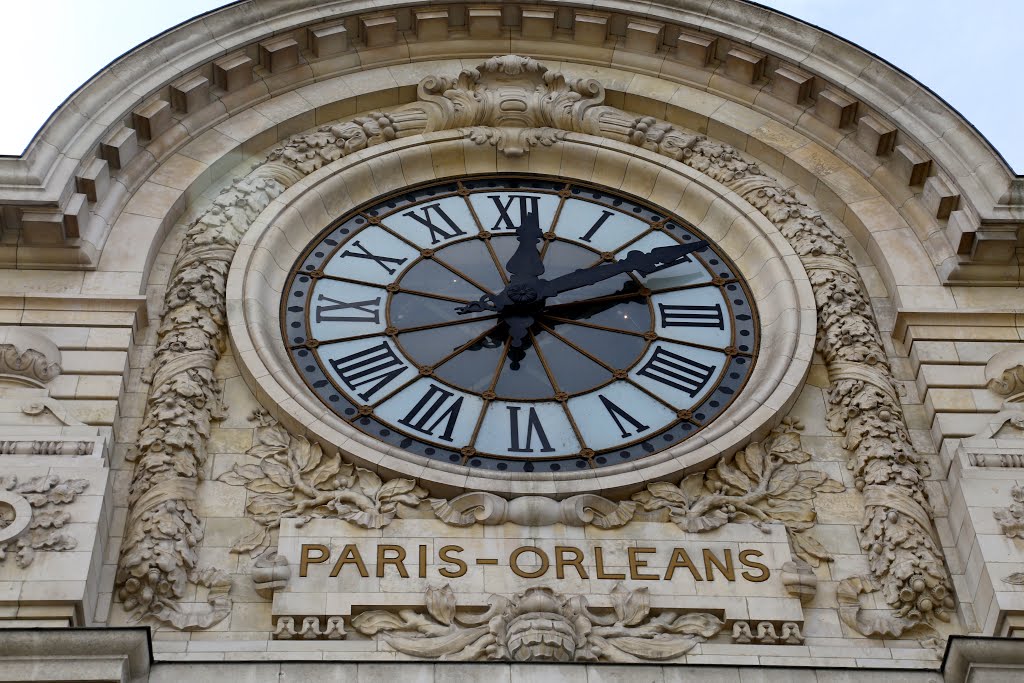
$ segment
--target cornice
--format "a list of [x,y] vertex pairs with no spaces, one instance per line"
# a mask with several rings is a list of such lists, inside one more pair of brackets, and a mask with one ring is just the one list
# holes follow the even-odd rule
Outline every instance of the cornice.
[[[94,268],[103,239],[79,235],[79,224],[87,221],[97,189],[109,173],[131,191],[166,155],[232,113],[305,84],[373,66],[420,61],[444,56],[474,58],[494,53],[496,39],[519,53],[622,68],[704,88],[783,121],[813,139],[872,146],[886,158],[895,157],[911,183],[932,175],[924,192],[935,202],[954,247],[965,261],[1005,261],[1024,216],[1022,183],[988,142],[957,112],[921,84],[874,55],[827,32],[780,13],[742,0],[677,0],[643,3],[603,0],[532,5],[550,11],[550,18],[526,27],[519,3],[434,3],[393,0],[314,2],[310,0],[245,0],[187,21],[125,54],[91,79],[52,115],[21,157],[0,159],[0,214],[4,230],[53,255],[33,257],[60,267]],[[597,16],[606,34],[589,44],[576,25],[580,16]],[[469,10],[483,4],[503,5],[501,26]],[[714,41],[704,54],[709,63],[701,64],[701,41]]]

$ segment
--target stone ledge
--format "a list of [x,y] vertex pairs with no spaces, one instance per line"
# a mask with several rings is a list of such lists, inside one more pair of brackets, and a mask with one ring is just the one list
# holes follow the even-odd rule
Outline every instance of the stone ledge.
[[60,628],[13,629],[0,631],[0,681],[116,681],[124,683],[143,683],[149,680],[152,659],[149,629],[145,627],[68,629]]

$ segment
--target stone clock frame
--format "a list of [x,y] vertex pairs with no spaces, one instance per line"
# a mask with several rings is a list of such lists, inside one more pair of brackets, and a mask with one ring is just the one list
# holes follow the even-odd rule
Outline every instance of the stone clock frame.
[[[769,431],[789,410],[808,370],[813,348],[814,304],[807,277],[790,246],[772,224],[729,189],[681,163],[626,144],[616,145],[591,135],[577,134],[549,146],[539,145],[522,156],[495,155],[488,172],[513,173],[529,169],[569,179],[607,184],[622,192],[639,194],[697,226],[729,255],[751,287],[763,323],[760,356],[744,391],[724,414],[687,442],[633,463],[609,466],[596,471],[538,474],[489,472],[484,476],[467,467],[448,464],[389,447],[348,426],[322,406],[295,371],[280,339],[280,295],[287,269],[309,239],[329,226],[345,206],[356,206],[405,184],[446,179],[445,175],[431,175],[433,158],[465,144],[463,133],[442,131],[410,137],[329,163],[285,191],[258,217],[239,245],[227,286],[230,338],[247,382],[257,396],[266,397],[265,407],[290,430],[337,449],[386,476],[414,477],[435,493],[449,495],[466,491],[484,491],[506,495],[549,495],[557,498],[584,493],[618,495],[634,491],[646,482],[673,478],[709,465]],[[601,164],[593,173],[580,172],[572,160],[596,156],[600,150]],[[414,180],[398,169],[417,169]]]

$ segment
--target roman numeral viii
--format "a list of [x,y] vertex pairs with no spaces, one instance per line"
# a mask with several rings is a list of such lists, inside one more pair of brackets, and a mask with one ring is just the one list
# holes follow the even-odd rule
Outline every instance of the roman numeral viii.
[[672,305],[659,303],[658,306],[660,314],[662,327],[680,326],[685,327],[701,327],[716,328],[724,331],[724,318],[720,303],[713,306],[693,305]]
[[540,452],[551,452],[555,450],[551,445],[535,408],[529,407],[525,428],[525,440],[521,439],[520,414],[521,406],[507,406],[509,414],[510,444],[509,450],[513,452],[535,452],[532,446],[534,436],[536,436],[540,446]]
[[644,366],[637,372],[638,376],[643,376],[684,392],[692,398],[698,394],[708,383],[711,379],[715,370],[715,366],[706,365],[670,351],[663,347],[656,347],[655,352]]
[[437,429],[443,425],[443,430],[437,438],[450,442],[454,431],[463,402],[463,397],[458,397],[455,401],[448,402],[456,395],[435,384],[431,384],[428,390],[409,412],[399,423],[419,432],[432,436]]
[[[458,236],[467,234],[444,212],[439,203],[433,203],[402,214],[412,219],[429,229],[432,244]],[[438,218],[444,225],[437,223]],[[421,211],[422,215],[417,215],[417,211]]]
[[[329,322],[346,321],[379,323],[380,296],[373,299],[354,302],[346,302],[328,297],[319,293],[317,301],[330,303],[322,305],[318,304],[316,308],[316,322]],[[347,311],[352,309],[352,313],[341,315],[334,311]]]
[[328,361],[348,388],[355,391],[362,387],[367,388],[357,394],[363,401],[367,401],[376,393],[393,380],[401,375],[407,366],[396,354],[388,342],[383,340],[380,344],[337,359]]

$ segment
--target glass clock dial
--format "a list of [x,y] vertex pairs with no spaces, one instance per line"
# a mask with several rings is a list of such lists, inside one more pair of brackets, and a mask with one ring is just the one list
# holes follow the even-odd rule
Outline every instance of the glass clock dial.
[[741,390],[753,367],[757,346],[757,318],[750,292],[730,262],[692,226],[640,201],[603,188],[536,177],[497,176],[418,186],[368,205],[336,222],[307,249],[290,274],[282,304],[283,333],[293,362],[308,385],[337,416],[376,439],[414,453],[467,467],[519,472],[552,472],[601,467],[635,460],[685,441],[721,414]]

